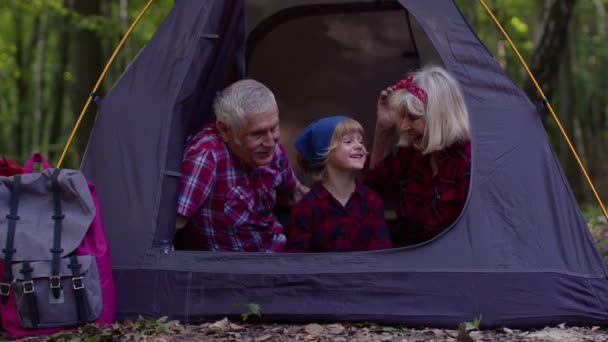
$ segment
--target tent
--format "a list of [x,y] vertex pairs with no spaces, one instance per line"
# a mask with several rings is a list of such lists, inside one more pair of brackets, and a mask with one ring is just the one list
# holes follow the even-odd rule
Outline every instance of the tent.
[[[81,168],[97,186],[104,224],[110,244],[118,298],[117,318],[168,316],[186,322],[236,315],[243,310],[232,307],[235,302],[252,302],[261,305],[263,321],[367,321],[455,328],[459,323],[482,316],[481,327],[525,327],[556,324],[599,324],[608,322],[608,285],[606,264],[597,251],[533,104],[505,73],[480,42],[452,1],[436,0],[363,1],[329,0],[211,0],[207,1],[177,0],[160,27],[101,102]],[[320,116],[344,112],[360,120],[372,133],[377,92],[416,66],[428,63],[443,64],[462,85],[471,116],[472,138],[472,172],[469,198],[459,219],[439,237],[421,245],[387,250],[350,253],[296,254],[232,253],[175,251],[171,248],[182,151],[187,135],[213,118],[209,107],[215,93],[237,79],[250,76],[268,85],[276,94],[281,112],[282,140],[287,147],[301,126]]]

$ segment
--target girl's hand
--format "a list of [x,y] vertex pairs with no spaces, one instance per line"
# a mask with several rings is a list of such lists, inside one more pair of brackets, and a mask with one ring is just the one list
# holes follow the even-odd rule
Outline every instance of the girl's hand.
[[394,87],[388,87],[379,94],[377,105],[377,116],[376,127],[379,129],[388,131],[394,129],[396,125],[396,121],[394,116],[391,111],[388,105],[388,96],[394,91],[395,91]]

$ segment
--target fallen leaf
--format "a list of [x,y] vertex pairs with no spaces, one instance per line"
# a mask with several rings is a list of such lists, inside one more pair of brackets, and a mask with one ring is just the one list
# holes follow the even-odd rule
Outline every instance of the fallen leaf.
[[234,323],[230,323],[229,325],[231,330],[235,330],[236,331],[246,329],[242,326]]
[[187,331],[186,327],[180,324],[176,324],[170,329],[173,331],[179,334],[185,333]]
[[559,328],[564,329],[566,328],[566,323],[562,323],[558,325]]
[[210,325],[209,324],[209,329],[217,331],[223,331],[230,330],[230,323],[228,319],[226,318],[223,319],[215,322]]
[[364,333],[360,334],[357,334],[356,337],[356,341],[361,342],[371,342],[371,338],[368,333]]
[[399,330],[398,328],[391,326],[379,326],[372,329],[372,331],[379,332],[394,332]]
[[439,329],[432,329],[433,334],[437,337],[442,337],[446,334],[445,333],[443,330]]
[[443,330],[446,335],[452,338],[456,338],[456,337],[458,333],[458,331],[454,330]]
[[533,338],[540,340],[557,341],[576,341],[581,340],[581,335],[576,333],[560,327],[560,329],[553,329],[545,331],[545,330],[533,333],[528,335],[528,337]]
[[151,341],[154,342],[168,342],[172,341],[171,337],[169,336],[164,335],[162,336],[156,336],[151,338]]
[[596,331],[600,329],[600,326],[593,326],[591,329],[591,331]]
[[324,329],[321,325],[314,323],[304,326],[306,327],[304,329],[308,334],[313,335],[318,335],[322,333],[323,333]]
[[338,335],[344,332],[345,330],[344,326],[343,326],[339,324],[331,324],[326,327],[329,333],[329,334],[336,335]]
[[271,336],[273,335],[264,335],[259,337],[258,336],[255,340],[256,342],[260,342],[265,341],[273,337]]
[[475,340],[478,340],[483,337],[483,333],[479,331],[474,331],[469,333],[469,336]]

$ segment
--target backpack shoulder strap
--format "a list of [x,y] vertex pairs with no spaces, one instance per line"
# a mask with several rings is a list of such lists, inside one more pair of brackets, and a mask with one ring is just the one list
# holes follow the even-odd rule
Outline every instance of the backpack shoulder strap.
[[2,280],[0,284],[0,293],[1,301],[3,305],[7,304],[11,287],[12,268],[11,266],[13,257],[16,251],[14,247],[14,240],[16,224],[19,219],[18,213],[19,199],[21,191],[21,175],[17,175],[13,177],[13,183],[11,192],[9,214],[6,216],[8,223],[7,235],[5,247],[2,251],[4,254],[4,270]]
[[61,284],[59,272],[60,270],[60,258],[63,251],[61,246],[62,223],[65,216],[62,211],[61,198],[61,193],[58,182],[58,176],[62,169],[56,168],[53,172],[51,177],[54,207],[54,214],[52,218],[55,222],[53,240],[53,245],[50,251],[52,255],[51,265],[50,288],[55,299],[59,299],[61,290]]

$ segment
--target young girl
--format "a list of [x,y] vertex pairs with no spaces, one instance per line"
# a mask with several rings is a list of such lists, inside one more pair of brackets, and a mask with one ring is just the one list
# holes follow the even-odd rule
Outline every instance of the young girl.
[[358,172],[363,169],[367,154],[363,139],[363,128],[357,121],[343,116],[334,116],[318,120],[307,127],[296,139],[294,145],[299,154],[298,161],[305,172],[311,174],[316,181],[309,192],[292,208],[290,223],[286,230],[287,243],[285,248],[289,252],[337,252],[360,251],[387,248],[391,247],[389,232],[384,219],[384,212],[381,199],[374,191],[356,182]]
[[[381,92],[378,101],[378,110],[375,136],[370,163],[371,169],[365,172],[365,183],[380,193],[384,199],[399,204],[397,215],[400,221],[401,237],[392,241],[397,246],[419,243],[433,238],[450,226],[459,216],[464,206],[468,193],[471,161],[471,147],[469,137],[469,121],[467,108],[457,82],[444,68],[428,65]],[[394,146],[393,138],[397,131],[400,136],[397,153],[392,153]]]

